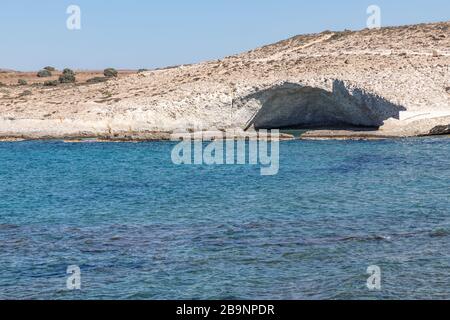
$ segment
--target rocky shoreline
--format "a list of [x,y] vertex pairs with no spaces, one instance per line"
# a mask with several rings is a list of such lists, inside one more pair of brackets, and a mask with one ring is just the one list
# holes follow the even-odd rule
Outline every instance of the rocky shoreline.
[[[450,134],[450,22],[437,23],[369,30],[336,32],[328,31],[318,34],[302,35],[244,53],[204,63],[127,74],[99,83],[62,84],[54,87],[48,87],[35,83],[28,85],[12,84],[23,74],[10,71],[0,73],[0,83],[9,78],[9,84],[0,86],[0,140],[33,140],[58,139],[67,140],[94,139],[110,141],[144,141],[167,140],[170,133],[180,129],[192,132],[212,129],[223,130],[238,128],[251,130],[301,127],[309,130],[301,139],[380,139]],[[358,126],[361,130],[344,130]]]
[[[168,132],[156,132],[154,133],[140,133],[109,136],[96,135],[54,136],[5,136],[0,137],[0,143],[22,142],[29,141],[62,141],[66,143],[130,143],[153,142],[168,142],[179,141],[172,137],[172,133]],[[330,131],[328,130],[320,130],[308,131],[299,136],[287,133],[281,133],[276,139],[280,141],[291,141],[295,140],[312,141],[335,140],[366,141],[373,141],[399,139],[425,137],[443,137],[450,138],[450,131],[446,128],[445,133],[441,133],[413,136],[391,135],[386,135],[377,131],[361,131],[337,130]],[[237,141],[248,140],[258,140],[271,141],[272,137],[259,137],[257,134],[229,136],[225,138],[204,138],[195,138],[195,136],[202,136],[202,133],[194,132],[190,138],[193,141],[199,140],[203,141],[224,140],[233,140]]]

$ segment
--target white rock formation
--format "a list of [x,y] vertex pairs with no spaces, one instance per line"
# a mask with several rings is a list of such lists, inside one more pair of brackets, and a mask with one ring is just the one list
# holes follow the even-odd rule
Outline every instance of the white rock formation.
[[[55,88],[31,87],[32,95],[22,96],[23,87],[0,87],[0,138],[46,138],[95,137],[125,139],[130,138],[160,138],[177,129],[195,130],[213,128],[222,129],[253,126],[260,128],[294,127],[311,128],[321,127],[328,130],[311,132],[306,135],[312,138],[331,137],[363,137],[410,136],[445,133],[450,121],[450,22],[357,31],[355,32],[329,32],[299,36],[248,52],[216,61],[151,71],[104,83],[88,85],[68,85]],[[354,131],[330,130],[347,126],[368,127],[371,131]]]

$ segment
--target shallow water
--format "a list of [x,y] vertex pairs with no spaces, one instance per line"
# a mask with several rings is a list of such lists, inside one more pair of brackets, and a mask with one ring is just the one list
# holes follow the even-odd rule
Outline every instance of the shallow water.
[[[261,176],[258,166],[175,166],[170,160],[173,143],[67,144],[60,142],[0,143],[0,298],[39,299],[307,299],[380,299],[425,298],[450,299],[450,141],[447,137],[388,141],[355,142],[347,141],[294,141],[281,143],[280,173],[275,176]],[[82,291],[66,290],[66,267],[79,264],[82,274]],[[382,271],[382,290],[368,291],[366,270],[369,265],[378,265]]]

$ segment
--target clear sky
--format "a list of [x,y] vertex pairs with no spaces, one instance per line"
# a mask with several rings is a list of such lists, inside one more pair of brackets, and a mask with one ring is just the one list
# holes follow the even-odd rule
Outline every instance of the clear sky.
[[[326,30],[361,29],[366,27],[366,8],[372,4],[381,6],[382,26],[442,21],[450,20],[450,0],[308,0],[90,0],[0,0],[0,67],[21,70],[35,70],[47,65],[80,69],[101,69],[106,67],[127,68],[151,68],[216,59],[284,39],[299,34]],[[66,28],[66,9],[73,3],[81,8],[81,30],[71,31]]]

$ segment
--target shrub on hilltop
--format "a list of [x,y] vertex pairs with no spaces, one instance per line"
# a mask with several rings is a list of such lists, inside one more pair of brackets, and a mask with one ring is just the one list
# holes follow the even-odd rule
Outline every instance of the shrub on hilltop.
[[104,76],[109,78],[113,77],[117,77],[118,75],[118,71],[116,69],[112,68],[108,68],[104,70]]
[[46,70],[50,72],[53,72],[57,70],[53,67],[49,66],[46,67],[42,69]]
[[62,74],[60,75],[59,80],[60,83],[75,83],[76,81],[75,72],[72,70],[67,68],[65,69],[64,69]]
[[37,73],[37,77],[43,78],[46,77],[51,77],[52,75],[53,74],[49,71],[44,69],[42,70],[41,70]]
[[44,86],[53,87],[51,86],[56,86],[58,85],[58,81],[54,80],[49,80],[51,81],[46,81],[44,82]]
[[91,78],[86,81],[87,84],[91,84],[102,83],[108,81],[108,78],[104,77],[93,77],[95,78]]

